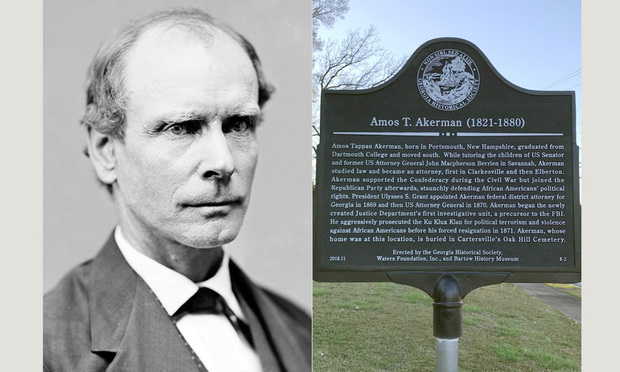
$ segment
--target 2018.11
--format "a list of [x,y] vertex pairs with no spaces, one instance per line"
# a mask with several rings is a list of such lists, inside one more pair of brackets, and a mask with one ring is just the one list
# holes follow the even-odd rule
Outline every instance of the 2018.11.
[[346,261],[346,256],[329,256],[329,261],[332,262],[342,262]]

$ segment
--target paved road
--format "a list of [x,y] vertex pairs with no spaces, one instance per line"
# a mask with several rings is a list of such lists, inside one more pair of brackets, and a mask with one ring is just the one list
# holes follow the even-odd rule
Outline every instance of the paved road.
[[534,297],[550,305],[577,322],[581,324],[581,301],[578,299],[541,283],[520,283],[516,285],[521,288]]

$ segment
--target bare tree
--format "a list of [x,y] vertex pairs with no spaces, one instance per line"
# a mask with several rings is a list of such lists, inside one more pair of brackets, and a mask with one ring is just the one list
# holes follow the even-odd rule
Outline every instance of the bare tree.
[[321,51],[315,51],[313,59],[313,148],[315,157],[320,135],[320,97],[322,89],[345,89],[352,90],[372,88],[386,82],[402,67],[406,60],[405,56],[397,59],[382,47],[380,41],[376,27],[370,25],[367,29],[349,31],[343,40],[328,40]]
[[381,84],[388,80],[402,65],[403,60],[397,60],[381,46],[376,27],[371,25],[363,31],[359,30],[349,31],[344,39],[339,41],[329,40],[324,51],[318,54],[315,62],[313,87],[317,90],[328,89],[364,89],[373,87]]
[[313,0],[313,13],[312,17],[313,21],[313,52],[317,52],[323,49],[323,42],[317,35],[318,30],[321,26],[325,26],[327,28],[331,28],[338,19],[344,19],[344,15],[349,11],[349,0]]

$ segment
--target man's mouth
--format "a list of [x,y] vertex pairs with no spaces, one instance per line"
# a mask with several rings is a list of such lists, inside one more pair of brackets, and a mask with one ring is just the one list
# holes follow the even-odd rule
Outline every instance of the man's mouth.
[[233,207],[240,206],[244,203],[242,198],[225,198],[227,199],[222,199],[199,201],[192,201],[180,204],[184,207],[197,208],[206,207],[204,208]]

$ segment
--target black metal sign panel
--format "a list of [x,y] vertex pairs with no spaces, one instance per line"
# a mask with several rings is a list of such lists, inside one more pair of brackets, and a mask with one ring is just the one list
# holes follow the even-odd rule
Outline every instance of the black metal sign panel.
[[391,272],[505,272],[515,281],[578,281],[580,277],[580,218],[574,92],[541,92],[522,89],[503,79],[476,46],[464,40],[447,38],[433,40],[420,47],[392,80],[377,88],[359,91],[328,90],[323,92],[321,104],[321,140],[318,154],[315,202],[314,271],[316,280],[337,280],[378,281]]

